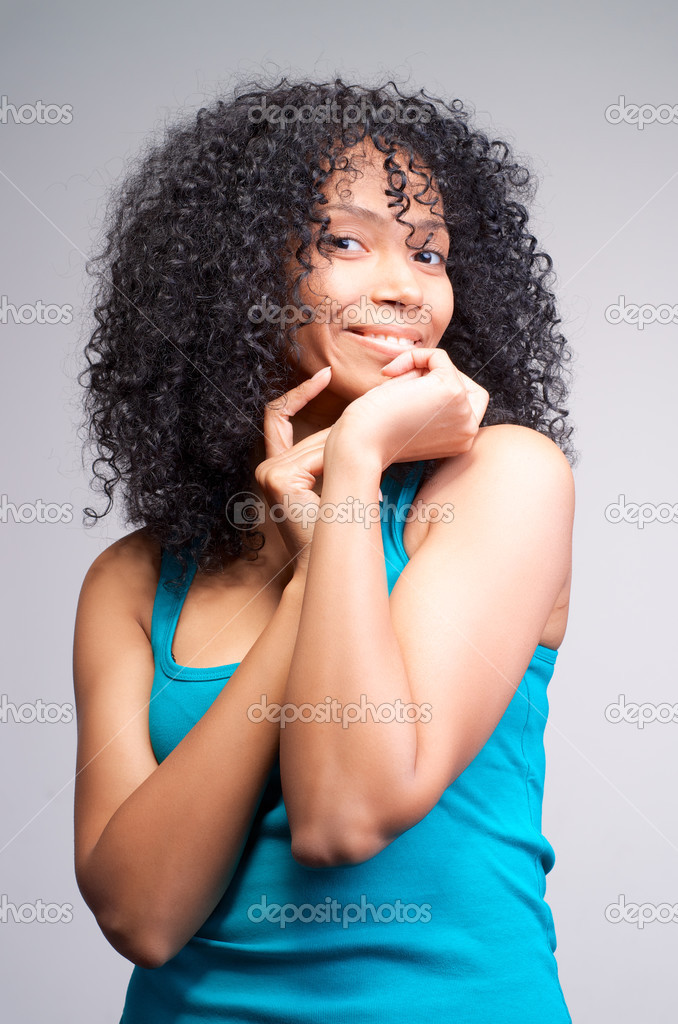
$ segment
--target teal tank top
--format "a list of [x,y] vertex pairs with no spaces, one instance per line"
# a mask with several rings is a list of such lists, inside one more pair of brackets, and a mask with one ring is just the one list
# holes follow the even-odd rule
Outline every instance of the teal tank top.
[[[572,1024],[558,978],[555,926],[545,897],[546,875],[555,863],[555,852],[540,830],[545,765],[543,734],[548,712],[547,690],[558,652],[539,644],[514,696],[488,742],[427,815],[372,859],[358,865],[313,869],[298,864],[291,855],[289,825],[281,792],[279,762],[275,762],[237,870],[224,896],[192,939],[168,962],[155,969],[133,967],[120,1024],[394,1024]],[[163,581],[178,574],[176,561],[165,552],[153,610],[151,639],[156,669],[149,708],[149,736],[160,763],[204,714],[240,663],[210,668],[180,667],[171,656],[172,638],[196,565],[179,593],[166,589]],[[382,531],[389,594],[408,559],[402,541],[404,518],[416,493],[424,463],[415,463],[403,486],[386,471],[382,478]]]

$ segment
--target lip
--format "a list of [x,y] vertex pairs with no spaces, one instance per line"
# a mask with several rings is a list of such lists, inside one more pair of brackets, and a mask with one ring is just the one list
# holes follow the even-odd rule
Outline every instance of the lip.
[[350,333],[382,333],[410,340],[416,342],[421,342],[421,332],[414,328],[392,323],[386,323],[382,325],[377,323],[368,325],[355,324],[353,330],[349,329]]
[[[345,328],[343,332],[349,335],[354,341],[359,342],[362,346],[378,353],[394,356],[408,350],[412,347],[425,347],[418,333],[410,328],[396,328],[386,324],[383,329],[393,336],[407,338],[415,342],[415,346],[403,346],[369,337],[365,334]],[[378,324],[365,329],[377,333]]]

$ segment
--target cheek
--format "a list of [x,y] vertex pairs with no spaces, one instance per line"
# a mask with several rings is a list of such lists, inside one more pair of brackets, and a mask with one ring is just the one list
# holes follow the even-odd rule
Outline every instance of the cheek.
[[351,285],[346,281],[345,276],[337,272],[335,268],[330,267],[322,270],[315,270],[306,282],[302,294],[304,298],[304,302],[316,308],[326,304],[327,299],[338,301],[342,306],[352,295]]
[[338,260],[319,278],[325,294],[341,299],[353,300],[355,296],[365,290],[365,267],[356,261]]
[[452,315],[454,307],[454,297],[451,284],[448,279],[446,282],[441,282],[441,286],[435,298],[434,309],[439,318],[448,322]]

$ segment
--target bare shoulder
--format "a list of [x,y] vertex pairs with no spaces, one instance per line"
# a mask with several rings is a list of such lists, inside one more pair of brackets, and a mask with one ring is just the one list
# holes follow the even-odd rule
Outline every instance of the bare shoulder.
[[[434,566],[440,552],[447,552],[457,565],[473,551],[478,564],[489,558],[487,577],[491,577],[502,558],[510,560],[516,552],[531,552],[532,563],[547,567],[547,575],[535,569],[534,580],[547,578],[550,573],[557,587],[550,612],[539,639],[542,646],[557,649],[562,642],[567,624],[572,570],[571,566],[575,495],[573,474],[566,456],[553,440],[531,428],[509,423],[480,428],[470,451],[441,461],[432,476],[418,491],[415,505],[421,501],[424,515],[413,517],[406,553],[411,558],[420,550],[435,554]],[[449,505],[453,508],[453,517],[439,515],[440,508]]]
[[494,484],[498,486],[504,481],[513,481],[516,488],[530,484],[532,490],[540,487],[552,489],[560,496],[574,500],[574,478],[567,457],[553,440],[535,429],[517,424],[497,424],[479,428],[473,444],[468,452],[442,460],[432,477],[422,488],[419,495],[430,500],[441,500],[467,483],[475,489],[481,483],[490,487]]
[[161,555],[160,545],[148,533],[144,527],[115,541],[95,558],[85,575],[81,592],[81,602],[104,602],[109,606],[125,606],[143,626],[146,633],[150,636],[150,617],[160,573]]

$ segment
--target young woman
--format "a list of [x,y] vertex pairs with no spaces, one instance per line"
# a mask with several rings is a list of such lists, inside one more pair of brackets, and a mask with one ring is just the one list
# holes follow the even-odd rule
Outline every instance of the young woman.
[[569,355],[545,280],[552,264],[526,229],[530,177],[505,145],[471,129],[462,104],[381,88],[284,81],[242,90],[171,129],[125,181],[112,206],[84,382],[97,459],[94,470],[109,500],[120,482],[133,532],[108,547],[86,573],[77,613],[74,666],[78,721],[75,856],[78,885],[108,941],[135,964],[120,1024],[420,1022],[555,1024],[571,1021],[558,979],[553,919],[543,894],[555,853],[541,831],[547,689],[567,624],[574,500],[563,366]]

